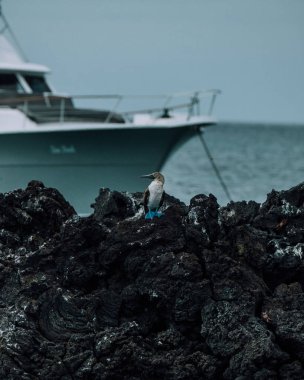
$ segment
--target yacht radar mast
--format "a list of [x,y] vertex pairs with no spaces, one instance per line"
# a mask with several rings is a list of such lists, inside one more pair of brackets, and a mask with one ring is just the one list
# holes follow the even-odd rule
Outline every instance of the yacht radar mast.
[[25,62],[28,62],[28,60],[25,53],[20,44],[16,36],[6,18],[3,12],[2,7],[2,1],[4,0],[0,0],[0,18],[2,22],[1,28],[0,31],[0,36],[2,33],[3,35],[5,31],[9,31],[8,32],[14,44],[22,58]]

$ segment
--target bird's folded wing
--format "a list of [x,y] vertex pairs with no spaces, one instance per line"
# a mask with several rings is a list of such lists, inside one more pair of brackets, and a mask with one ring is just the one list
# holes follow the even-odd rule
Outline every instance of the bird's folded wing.
[[148,202],[150,193],[148,187],[144,192],[143,196],[143,200],[142,202],[144,206],[145,211],[147,214],[148,210]]

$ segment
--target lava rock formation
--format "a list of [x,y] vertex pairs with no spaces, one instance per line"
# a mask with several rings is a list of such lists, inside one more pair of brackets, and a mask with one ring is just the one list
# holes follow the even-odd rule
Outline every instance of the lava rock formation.
[[272,191],[262,205],[252,202],[232,202],[220,209],[214,196],[196,195],[187,206],[168,195],[165,202],[165,217],[146,222],[140,202],[141,194],[127,194],[101,189],[89,217],[79,217],[57,190],[44,187],[41,182],[32,181],[25,190],[18,190],[0,195],[0,379],[8,380],[57,379],[139,380],[234,379],[304,379],[304,183],[286,191]]

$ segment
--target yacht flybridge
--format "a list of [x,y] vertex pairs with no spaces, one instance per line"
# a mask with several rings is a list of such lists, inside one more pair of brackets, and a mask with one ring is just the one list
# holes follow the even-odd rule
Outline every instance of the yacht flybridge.
[[[172,152],[196,133],[201,128],[215,123],[215,119],[211,116],[212,110],[218,90],[201,91],[171,95],[140,97],[113,95],[89,96],[69,96],[57,94],[45,79],[50,69],[44,66],[27,62],[15,46],[13,33],[10,39],[6,35],[11,29],[2,13],[3,28],[0,37],[0,193],[26,186],[31,179],[41,180],[46,186],[57,187],[81,215],[90,212],[90,205],[94,200],[101,186],[123,191],[142,191],[143,184],[139,176],[145,173],[159,171]],[[134,111],[137,107],[132,108],[131,103],[136,104],[144,101],[153,102],[153,107],[146,107],[142,110]],[[201,105],[207,105],[207,111],[202,115],[200,111]],[[113,103],[105,111],[104,106]],[[84,105],[89,102],[90,109]],[[125,106],[124,111],[117,111]]]

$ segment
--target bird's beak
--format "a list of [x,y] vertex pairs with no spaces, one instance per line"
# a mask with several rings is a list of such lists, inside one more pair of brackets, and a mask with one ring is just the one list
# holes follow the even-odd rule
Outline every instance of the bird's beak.
[[153,174],[146,174],[148,175],[143,175],[139,177],[141,178],[145,178],[154,179],[154,178]]

